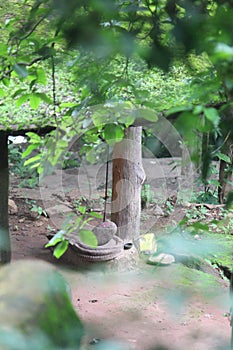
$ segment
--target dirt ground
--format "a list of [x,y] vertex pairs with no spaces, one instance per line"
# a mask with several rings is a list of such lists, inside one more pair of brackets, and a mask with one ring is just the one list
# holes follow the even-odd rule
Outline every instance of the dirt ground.
[[[54,258],[50,250],[43,247],[48,241],[46,234],[52,229],[57,230],[68,213],[73,210],[72,204],[75,199],[91,200],[91,205],[98,211],[103,210],[103,204],[100,199],[103,195],[104,167],[96,166],[88,166],[81,174],[77,170],[57,171],[40,183],[40,188],[30,189],[16,187],[20,179],[11,175],[10,197],[18,207],[15,213],[10,213],[10,228],[12,244],[12,259],[42,259],[56,265],[71,285],[73,303],[78,313],[86,326],[87,334],[83,344],[84,349],[97,349],[99,343],[102,349],[127,349],[144,350],[161,349],[180,350],[184,349],[197,350],[230,349],[231,328],[228,315],[229,309],[229,286],[227,281],[211,276],[205,280],[199,272],[184,267],[177,263],[167,266],[155,267],[145,263],[134,250],[125,251],[123,255],[114,261],[102,264],[77,263],[76,265],[69,263],[68,256],[60,261]],[[179,166],[174,169],[169,159],[158,160],[144,159],[144,165],[147,175],[147,181],[158,200],[162,202],[172,195],[190,198],[193,179],[181,179]],[[156,203],[142,212],[142,232],[153,231],[156,226],[158,231],[166,225],[179,221],[185,215],[185,207],[177,206],[173,212],[168,215],[165,207],[160,207]],[[33,200],[50,214],[49,218],[43,216],[37,217],[37,213],[30,212]]]

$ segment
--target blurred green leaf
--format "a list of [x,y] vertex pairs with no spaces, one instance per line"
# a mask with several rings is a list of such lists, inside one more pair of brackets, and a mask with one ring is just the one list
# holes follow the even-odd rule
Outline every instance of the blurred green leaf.
[[219,160],[222,160],[229,164],[231,163],[231,161],[230,157],[225,154],[224,154],[221,152],[217,152],[216,154],[216,158],[217,156]]
[[22,158],[24,158],[31,154],[31,153],[34,149],[38,149],[39,148],[41,144],[39,143],[32,143],[34,144],[30,144],[27,148],[22,154]]
[[81,241],[85,244],[89,246],[94,248],[97,247],[98,243],[97,239],[94,233],[90,230],[83,229],[79,231],[78,235]]
[[158,120],[158,116],[157,116],[155,111],[151,109],[147,108],[137,108],[133,113],[133,114],[135,118],[136,119],[140,118],[139,119],[143,118],[144,119],[152,122],[156,122]]
[[64,240],[62,241],[56,245],[56,246],[53,252],[53,254],[58,260],[67,250],[69,245],[69,241],[68,240]]
[[123,139],[124,135],[124,130],[122,126],[117,124],[112,124],[114,123],[105,125],[103,132],[103,136],[107,143],[112,146],[113,145],[117,142],[119,142]]
[[86,206],[78,206],[78,210],[81,214],[85,214],[86,210]]
[[217,129],[219,125],[220,121],[220,117],[218,112],[217,109],[213,108],[204,108],[204,113],[207,119],[212,122],[213,126]]
[[32,157],[26,160],[24,163],[25,166],[36,162],[40,160],[41,160],[41,154],[39,154],[37,155]]
[[64,232],[65,231],[61,230],[57,232],[49,241],[45,246],[47,248],[53,246],[54,246],[60,242],[63,241],[64,237]]
[[20,107],[21,105],[27,101],[28,101],[28,100],[30,96],[30,94],[25,94],[21,96],[17,99],[15,105],[16,103],[16,107]]
[[45,69],[42,68],[42,67],[38,67],[36,73],[37,71],[37,81],[38,83],[43,85],[46,86],[47,81]]
[[13,66],[13,70],[17,73],[20,78],[24,78],[28,76],[28,72],[25,65],[22,65],[16,64]]
[[29,95],[30,105],[32,108],[36,110],[38,108],[41,101],[41,98],[39,94],[35,93]]
[[94,212],[90,211],[89,214],[91,217],[96,217],[94,218],[102,219],[103,215],[93,211]]

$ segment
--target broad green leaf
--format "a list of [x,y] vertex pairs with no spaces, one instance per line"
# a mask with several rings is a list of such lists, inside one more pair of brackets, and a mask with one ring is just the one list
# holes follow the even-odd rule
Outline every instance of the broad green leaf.
[[6,96],[6,91],[4,89],[0,88],[0,96],[2,97]]
[[11,19],[7,18],[5,21],[5,25],[7,29],[9,27],[13,27],[13,26],[17,21],[19,19],[15,18],[9,18]]
[[64,240],[59,243],[58,244],[55,248],[53,254],[55,257],[59,259],[67,250],[69,245],[69,241],[68,240]]
[[103,215],[96,212],[90,212],[89,215],[90,216],[100,219],[102,219]]
[[53,103],[51,99],[44,93],[36,93],[37,96],[43,101],[49,104],[52,104]]
[[10,83],[10,79],[8,78],[3,78],[2,83],[3,81],[3,84],[7,87],[9,87]]
[[[113,111],[116,112],[120,113],[126,111],[128,112],[132,110],[134,106],[133,106],[132,102],[128,101],[123,101],[125,102],[114,103],[113,106]],[[107,102],[106,107],[108,104]]]
[[46,74],[43,68],[39,67],[37,70],[37,81],[38,83],[43,85],[45,86],[47,82],[46,75]]
[[85,214],[86,210],[86,206],[80,206],[79,205],[78,210],[81,214]]
[[31,91],[32,91],[34,86],[37,82],[37,80],[35,79],[31,81],[29,85]]
[[197,115],[203,112],[203,106],[199,105],[197,106],[195,106],[193,110],[193,114],[196,115]]
[[214,126],[216,129],[218,126],[220,121],[220,117],[218,112],[217,109],[213,108],[204,108],[204,113],[206,117]]
[[33,164],[29,167],[32,169],[38,168],[39,167],[41,163],[39,162]]
[[109,145],[113,145],[117,142],[119,142],[123,139],[124,135],[124,130],[122,126],[117,124],[112,124],[114,123],[105,125],[103,132],[103,136],[106,141]]
[[156,122],[158,119],[158,118],[154,110],[147,108],[137,108],[133,113],[135,119],[144,119],[152,122]]
[[184,135],[189,139],[189,142],[195,142],[192,140],[196,140],[196,134],[192,132],[194,131],[192,130],[199,129],[200,129],[200,120],[199,116],[195,115],[191,112],[187,111],[188,112],[184,112],[179,115],[175,123],[175,126],[179,132],[180,132]]
[[114,121],[113,120],[114,118],[110,116],[110,113],[108,109],[106,108],[101,108],[103,109],[99,109],[93,113],[92,118],[94,125],[98,127],[108,122]]
[[15,106],[16,104],[16,107],[19,107],[29,99],[30,94],[25,94],[21,96],[16,100]]
[[24,78],[28,76],[28,72],[25,65],[22,65],[16,64],[13,66],[13,70],[17,73],[20,78]]
[[41,155],[39,154],[35,156],[31,158],[30,158],[24,162],[24,164],[25,166],[36,162],[40,160],[41,159]]
[[25,89],[20,89],[16,90],[12,96],[14,98],[20,95],[22,95],[22,93],[23,93],[27,90]]
[[95,235],[92,231],[83,229],[81,230],[80,230],[78,234],[81,241],[85,244],[94,248],[97,247],[98,243],[97,239]]
[[36,143],[41,142],[41,138],[38,134],[31,132],[27,132],[26,134],[30,139],[30,143]]
[[30,102],[31,109],[32,108],[36,110],[38,107],[41,101],[40,95],[39,97],[38,95],[40,94],[35,93],[34,94],[30,94],[29,98]]
[[208,184],[213,185],[217,187],[221,185],[220,184],[218,180],[214,179],[210,179],[209,181],[208,179]]
[[135,117],[132,112],[132,109],[127,109],[120,111],[120,116],[121,117],[117,118],[118,122],[122,123],[120,124],[125,124],[126,127],[128,127],[134,123],[135,119]]
[[147,108],[146,109],[142,108],[140,109],[141,115],[141,117],[149,121],[156,122],[158,119],[157,114],[156,116],[155,111],[152,110]]
[[216,155],[219,159],[225,161],[225,162],[230,164],[231,162],[231,161],[230,157],[225,154],[221,153],[222,152],[217,152]]
[[52,247],[50,246],[55,246],[55,245],[60,242],[64,239],[64,234],[66,233],[62,230],[61,230],[57,232],[49,241],[45,246],[45,248]]
[[173,107],[166,111],[166,116],[169,116],[178,112],[190,111],[192,108],[193,107],[189,106],[182,105],[180,106]]
[[41,144],[39,143],[32,143],[34,144],[30,144],[27,148],[22,154],[22,158],[24,158],[31,154],[31,153],[34,149],[39,148]]

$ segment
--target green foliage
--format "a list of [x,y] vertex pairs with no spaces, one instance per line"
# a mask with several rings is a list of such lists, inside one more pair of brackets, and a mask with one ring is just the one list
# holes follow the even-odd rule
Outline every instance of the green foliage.
[[145,183],[146,184],[143,184],[141,192],[141,199],[142,209],[148,207],[150,203],[152,203],[154,199],[154,192],[151,190],[150,185]]
[[29,166],[25,166],[24,162],[22,158],[23,150],[22,152],[21,146],[12,143],[8,145],[9,155],[9,161],[10,169],[11,173],[12,173],[18,176],[21,180],[18,186],[23,187],[34,188],[38,186],[39,178],[38,180],[38,175],[35,169],[33,169]]
[[46,217],[47,217],[47,213],[46,212],[41,206],[37,206],[36,204],[33,204],[32,209],[31,207],[30,211],[33,212],[37,213],[37,218],[38,218],[42,215]]
[[101,219],[103,217],[96,212],[88,212],[86,206],[78,206],[77,210],[78,210],[79,214],[78,216],[74,215],[70,215],[64,222],[61,229],[52,237],[45,247],[47,248],[51,247],[55,247],[53,253],[56,258],[60,258],[68,249],[70,236],[71,234],[75,233],[81,242],[91,247],[97,247],[98,243],[97,239],[94,233],[90,230],[86,228],[87,224],[95,218]]
[[39,204],[38,206],[36,200],[26,199],[26,203],[29,205],[30,209],[30,210],[32,213],[36,213],[37,214],[37,218],[38,218],[42,215],[46,217],[47,217],[47,214],[45,209],[43,209]]
[[107,124],[104,128],[103,132],[103,136],[106,141],[109,145],[114,145],[116,142],[120,142],[124,136],[124,129],[120,125],[114,124]]
[[[32,189],[37,187],[39,183],[39,181],[38,174],[35,172],[33,172],[33,175],[31,177],[22,179],[18,186],[22,188],[30,188]],[[31,171],[31,169],[28,170]]]
[[21,147],[15,144],[11,143],[8,146],[8,156],[10,168],[11,172],[17,175],[21,175],[21,173],[24,177],[25,172],[24,163],[23,165],[22,156],[22,152]]
[[69,152],[66,152],[63,158],[62,167],[62,169],[65,169],[79,167],[80,163],[74,156],[75,156],[75,153],[71,151],[67,151]]
[[165,216],[169,216],[174,210],[174,205],[172,204],[170,200],[166,200],[164,206],[164,212]]
[[[192,200],[197,203],[218,204],[218,200],[216,192],[212,191],[208,188],[204,191],[200,191],[195,198]],[[219,184],[216,185],[219,186]]]

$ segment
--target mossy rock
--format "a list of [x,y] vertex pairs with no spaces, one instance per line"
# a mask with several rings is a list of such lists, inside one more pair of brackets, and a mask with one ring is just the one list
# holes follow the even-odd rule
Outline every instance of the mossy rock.
[[5,266],[0,269],[0,346],[1,350],[26,349],[42,350],[47,349],[78,349],[80,345],[83,334],[83,327],[81,322],[72,305],[69,293],[68,285],[64,279],[52,265],[38,260],[24,260],[15,262]]

